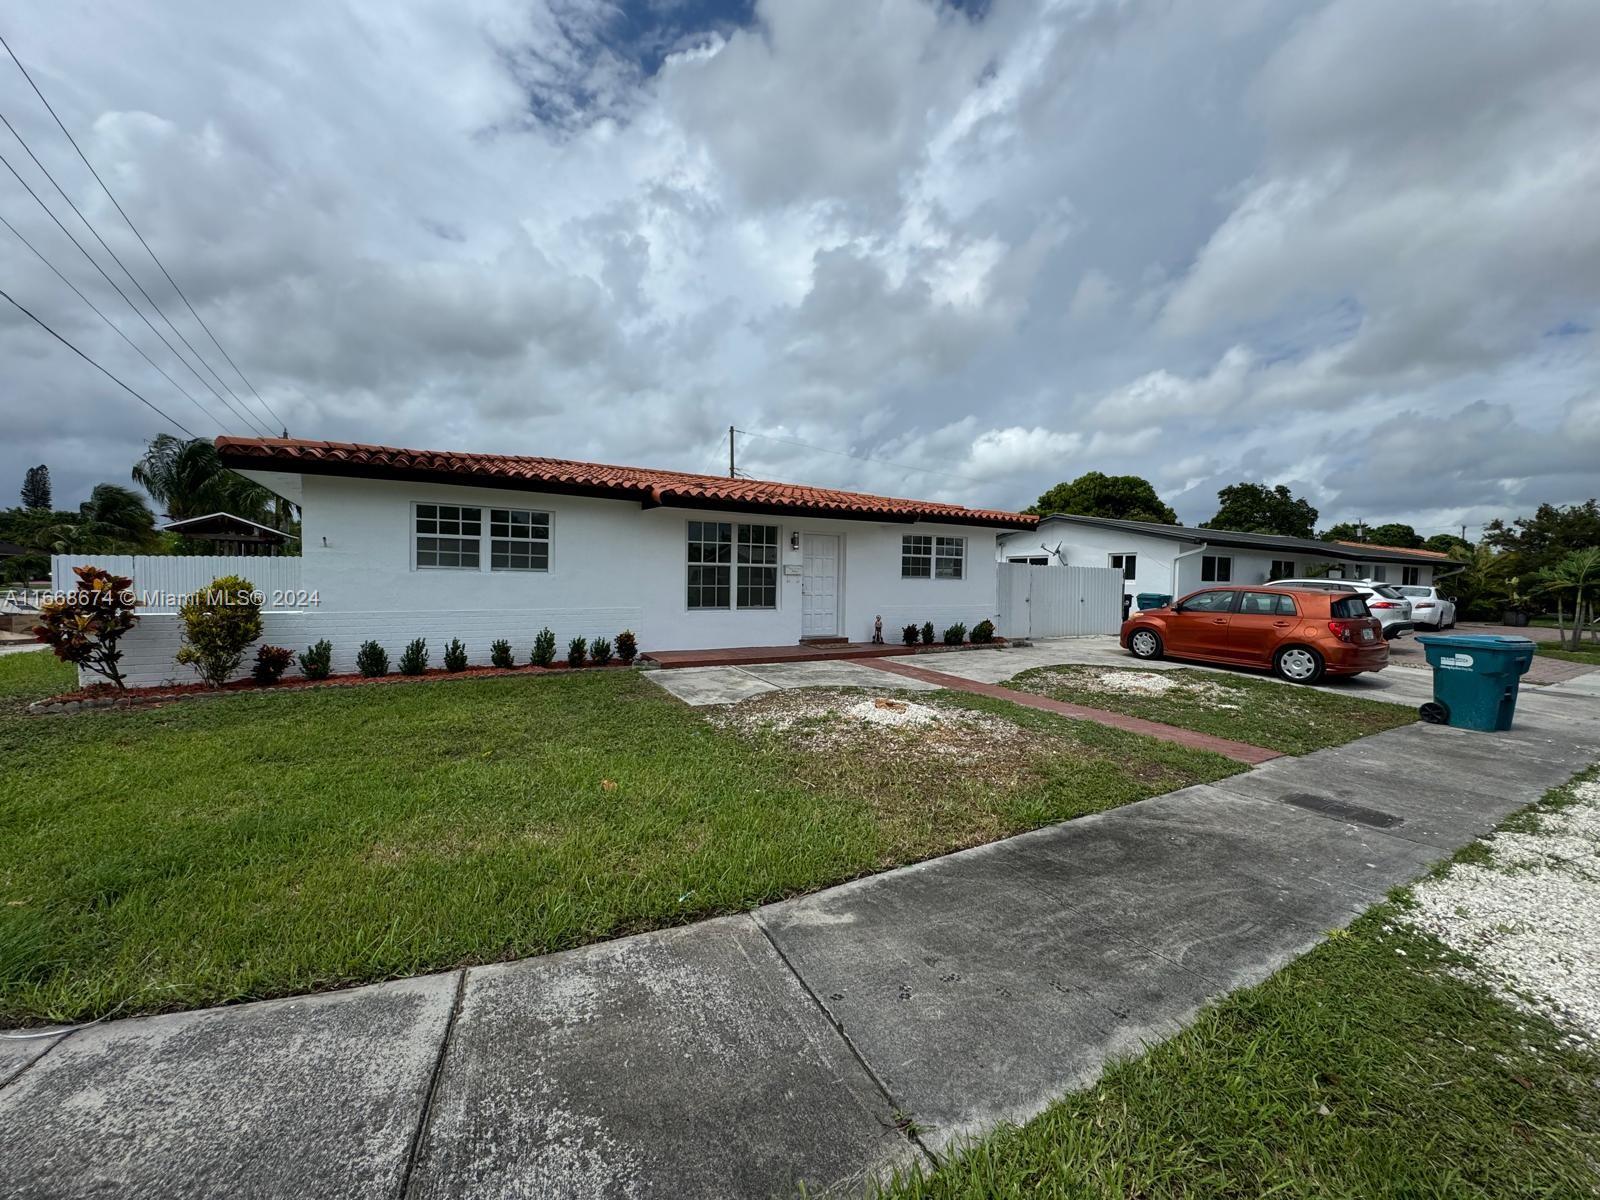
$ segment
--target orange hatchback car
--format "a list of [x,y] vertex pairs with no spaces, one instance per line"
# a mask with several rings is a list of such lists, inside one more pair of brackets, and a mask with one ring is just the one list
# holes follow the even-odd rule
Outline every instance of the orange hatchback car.
[[1165,607],[1134,612],[1121,627],[1120,643],[1138,659],[1156,659],[1165,656],[1268,669],[1290,682],[1313,684],[1326,675],[1345,676],[1384,669],[1390,657],[1379,620],[1370,614],[1360,594],[1282,588],[1237,586],[1196,591]]

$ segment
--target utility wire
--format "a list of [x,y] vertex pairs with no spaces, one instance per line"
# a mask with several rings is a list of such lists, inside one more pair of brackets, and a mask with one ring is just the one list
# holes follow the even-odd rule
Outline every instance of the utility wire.
[[192,439],[197,438],[195,434],[102,366],[55,330],[1,288],[0,296],[58,341],[158,415]]
[[255,432],[261,432],[259,425],[254,425],[202,376],[148,318],[78,239],[61,221],[3,154],[0,154],[0,161],[80,252],[150,329],[200,382],[226,407]]
[[984,481],[950,471],[944,471],[895,462],[871,456],[819,446],[801,441],[738,429],[737,432],[745,436],[781,443],[811,450],[893,467],[901,470],[910,471],[957,479],[973,483],[983,483]]
[[199,410],[208,422],[214,420],[213,415],[191,394],[157,363],[113,321],[108,317],[64,274],[15,227],[1,214],[0,222],[64,283],[105,323],[110,327]]
[[[82,161],[152,260],[182,300],[188,310],[244,384],[248,387],[264,410],[268,412],[280,428],[286,428],[285,424],[241,370],[191,303],[187,296],[155,253],[85,154],[30,74],[1,35],[0,43]],[[222,383],[221,379],[207,362],[206,367]]]

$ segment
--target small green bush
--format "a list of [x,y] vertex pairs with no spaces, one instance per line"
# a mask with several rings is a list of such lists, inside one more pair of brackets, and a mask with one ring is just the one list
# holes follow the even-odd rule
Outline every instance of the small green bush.
[[249,646],[260,638],[262,633],[261,609],[262,598],[249,581],[237,576],[223,576],[215,579],[206,587],[186,597],[179,610],[183,642],[176,655],[176,662],[193,667],[210,687],[220,687],[238,669]]
[[966,640],[967,628],[963,622],[950,625],[944,632],[943,637],[944,644],[948,646],[959,646]]
[[556,639],[554,633],[547,627],[543,627],[536,636],[530,660],[537,667],[549,667],[554,661],[556,650]]
[[931,621],[924,623],[920,631],[921,640],[924,645],[933,645],[935,637],[935,630]]
[[993,642],[995,635],[995,627],[992,621],[985,619],[973,626],[970,635],[970,640],[975,644],[987,644]]
[[464,645],[459,638],[453,638],[445,647],[442,657],[443,664],[446,670],[452,672],[458,672],[464,670],[468,665],[468,655]]
[[635,635],[629,630],[625,629],[616,637],[615,646],[617,658],[624,665],[631,665],[637,656],[638,649]]
[[370,640],[363,643],[358,650],[357,665],[360,674],[366,677],[379,677],[388,675],[390,664],[386,650],[376,641]]
[[908,624],[903,627],[902,634],[903,644],[907,646],[915,646],[919,640],[920,634],[919,626],[913,624]]
[[492,665],[497,668],[508,669],[514,667],[514,656],[511,645],[506,639],[499,639],[491,644],[490,656]]
[[592,664],[602,666],[606,665],[611,661],[613,654],[612,643],[606,638],[596,638],[589,648],[589,658]]
[[252,670],[252,676],[257,685],[268,686],[276,684],[295,657],[289,648],[267,645],[263,645],[258,648]]
[[567,658],[568,665],[575,668],[582,667],[585,663],[587,655],[587,640],[582,637],[574,637],[569,643]]
[[313,680],[322,680],[328,678],[331,673],[332,645],[328,640],[322,639],[300,654],[299,659],[302,674],[307,678]]
[[414,676],[423,674],[428,667],[429,655],[425,638],[417,638],[410,642],[402,653],[397,663],[399,672],[404,675]]

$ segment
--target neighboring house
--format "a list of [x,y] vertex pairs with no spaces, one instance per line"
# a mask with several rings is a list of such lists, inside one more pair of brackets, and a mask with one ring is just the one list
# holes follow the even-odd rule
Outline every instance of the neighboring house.
[[191,541],[205,544],[210,553],[220,555],[247,556],[282,554],[289,542],[296,540],[292,534],[225,512],[219,512],[203,516],[174,521],[158,526],[158,530],[177,534]]
[[26,548],[11,542],[0,540],[0,563],[30,553]]
[[1004,535],[997,555],[1001,561],[1087,566],[1109,566],[1122,571],[1126,594],[1150,593],[1181,595],[1211,583],[1261,584],[1274,579],[1309,575],[1427,585],[1462,568],[1445,554],[1360,543],[1335,542],[1070,515],[1053,515],[1041,518],[1036,529]]
[[311,441],[223,437],[216,442],[222,462],[302,509],[300,588],[308,594],[293,645],[325,637],[334,643],[337,669],[350,669],[360,640],[376,637],[395,654],[413,637],[426,637],[436,656],[451,637],[461,637],[479,662],[495,638],[510,638],[522,662],[537,630],[548,624],[563,649],[571,636],[610,637],[629,627],[645,651],[783,645],[807,639],[868,640],[880,615],[887,639],[897,640],[904,623],[972,624],[997,616],[996,543],[999,534],[1034,524],[1032,516],[771,482],[510,455],[425,451]]

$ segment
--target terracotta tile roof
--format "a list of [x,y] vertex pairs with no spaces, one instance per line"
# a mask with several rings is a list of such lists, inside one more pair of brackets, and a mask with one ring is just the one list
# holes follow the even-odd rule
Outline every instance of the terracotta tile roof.
[[303,473],[461,483],[632,500],[649,507],[668,506],[776,513],[809,513],[848,519],[945,522],[955,524],[1032,528],[1038,519],[1027,514],[881,496],[793,484],[527,456],[406,449],[373,445],[301,440],[218,437],[215,443],[224,464],[235,468]]
[[1369,549],[1373,551],[1399,553],[1443,560],[1449,559],[1449,554],[1424,549],[1390,546],[1365,542],[1341,541],[1336,544],[1361,549]]

